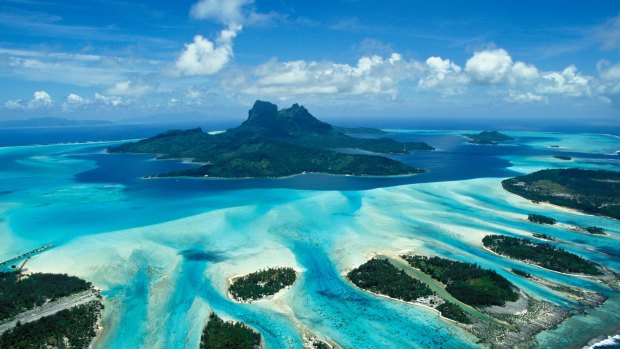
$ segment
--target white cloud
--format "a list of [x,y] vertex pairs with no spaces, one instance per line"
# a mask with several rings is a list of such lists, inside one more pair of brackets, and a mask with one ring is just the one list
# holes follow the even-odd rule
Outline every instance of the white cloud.
[[422,88],[431,90],[434,89],[440,90],[445,95],[450,95],[459,94],[464,92],[464,84],[468,83],[469,81],[468,77],[463,73],[461,67],[452,62],[448,59],[443,59],[440,57],[429,57],[425,63],[426,67],[424,76],[418,81],[418,86]]
[[66,103],[74,105],[78,105],[82,104],[86,102],[86,100],[80,96],[76,94],[70,93],[67,97],[66,99]]
[[511,81],[516,83],[523,82],[533,82],[540,78],[540,75],[538,70],[535,66],[526,64],[522,62],[518,61],[511,67]]
[[233,40],[241,29],[241,26],[235,25],[221,31],[215,43],[212,42],[200,35],[196,35],[192,43],[185,45],[185,49],[176,61],[176,67],[178,75],[189,76],[211,75],[220,71],[233,57]]
[[620,62],[613,65],[608,61],[602,60],[597,63],[597,68],[600,76],[603,80],[610,81],[620,81]]
[[466,63],[465,70],[473,79],[479,82],[493,84],[505,82],[513,64],[512,58],[510,56],[504,49],[498,49],[494,50],[488,50],[476,52],[474,54]]
[[122,96],[139,96],[144,94],[152,90],[152,88],[150,85],[139,83],[135,83],[130,80],[126,80],[124,81],[118,82],[112,87],[106,90],[106,93],[113,95]]
[[102,94],[98,93],[95,93],[95,100],[101,104],[115,107],[123,104],[123,101],[121,97],[115,96],[106,96]]
[[394,97],[398,93],[397,84],[411,75],[412,67],[399,54],[395,53],[386,58],[377,55],[360,58],[355,66],[327,61],[322,62],[312,61],[294,61],[280,62],[272,60],[258,67],[248,76],[241,76],[227,83],[226,87],[231,90],[239,90],[246,94],[254,95],[281,96],[312,94],[320,95],[331,94],[359,95],[384,94]]
[[202,0],[193,5],[190,12],[193,17],[197,19],[208,19],[217,21],[227,25],[232,24],[242,24],[244,18],[243,7],[253,3],[253,0]]
[[535,94],[530,92],[520,93],[513,90],[509,90],[508,96],[506,100],[510,102],[523,103],[534,103],[547,102],[547,97]]
[[254,24],[258,25],[271,23],[280,16],[274,12],[264,13],[257,12],[253,5],[255,0],[201,0],[191,7],[190,13],[193,18],[200,19],[205,19],[215,21],[227,25],[250,25]]
[[552,72],[544,72],[541,74],[542,78],[536,89],[539,93],[546,94],[558,94],[576,97],[592,95],[592,87],[591,82],[593,78],[579,73],[574,65],[570,65],[561,72],[550,71]]
[[597,68],[599,75],[603,81],[603,83],[600,87],[601,93],[606,94],[620,94],[620,62],[612,65],[609,61],[602,60],[597,63]]
[[8,109],[15,110],[24,109],[26,104],[23,100],[19,99],[17,100],[8,100],[4,103],[4,107]]
[[33,99],[28,103],[28,107],[29,109],[33,109],[41,107],[46,107],[52,105],[52,99],[50,95],[45,91],[35,91],[33,95]]
[[71,111],[85,105],[90,104],[90,101],[84,98],[79,95],[72,93],[70,93],[66,98],[62,105],[62,110],[65,111]]

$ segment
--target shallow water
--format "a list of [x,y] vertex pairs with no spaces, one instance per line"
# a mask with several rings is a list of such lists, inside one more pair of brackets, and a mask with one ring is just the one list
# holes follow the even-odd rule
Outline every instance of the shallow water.
[[[261,332],[268,348],[300,348],[302,329],[350,348],[476,347],[474,337],[425,308],[370,295],[350,286],[342,275],[376,253],[419,252],[473,262],[493,269],[530,294],[570,308],[575,302],[562,294],[506,271],[515,267],[556,282],[602,292],[612,298],[581,320],[579,316],[536,338],[541,347],[563,347],[572,343],[586,343],[592,338],[617,330],[601,324],[620,324],[620,296],[597,282],[548,271],[493,255],[481,248],[480,239],[489,232],[527,237],[534,232],[554,235],[562,247],[620,272],[620,227],[616,220],[567,212],[532,203],[502,190],[501,178],[546,167],[582,167],[620,170],[618,155],[609,155],[620,148],[620,140],[614,136],[511,132],[519,140],[496,146],[469,145],[459,132],[401,131],[391,136],[400,140],[424,140],[439,150],[402,156],[397,159],[428,170],[428,174],[390,178],[361,178],[319,175],[296,176],[285,179],[238,180],[142,179],[149,175],[191,166],[174,161],[155,161],[144,155],[105,154],[104,149],[115,142],[40,146],[15,146],[0,148],[0,237],[0,260],[51,243],[56,247],[29,260],[27,267],[37,271],[65,272],[82,276],[101,288],[106,298],[103,333],[98,348],[195,348],[210,309],[226,319],[241,320]],[[278,300],[246,304],[233,303],[225,296],[228,277],[275,265],[290,265],[302,271],[300,280]],[[602,237],[568,230],[563,226],[542,226],[529,223],[524,218],[533,211],[552,216],[565,225],[600,225],[611,235]],[[571,154],[573,161],[552,159],[557,154]]]

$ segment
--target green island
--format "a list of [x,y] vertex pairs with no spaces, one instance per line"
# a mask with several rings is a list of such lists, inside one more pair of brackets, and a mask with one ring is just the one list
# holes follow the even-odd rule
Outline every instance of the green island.
[[514,138],[496,131],[484,131],[477,134],[465,134],[463,135],[471,140],[467,143],[473,144],[490,145],[495,145],[499,142],[514,140]]
[[590,234],[597,235],[605,235],[605,231],[602,228],[594,226],[587,226],[589,227],[584,227],[583,229]]
[[224,321],[214,313],[211,313],[208,321],[201,335],[200,349],[253,349],[259,347],[261,340],[261,335],[246,325],[240,322]]
[[446,318],[451,319],[460,323],[467,324],[471,323],[471,321],[466,315],[462,308],[455,304],[451,302],[445,301],[445,302],[437,306],[437,310]]
[[289,267],[275,267],[251,273],[247,275],[234,279],[229,287],[229,291],[233,298],[240,301],[250,301],[273,295],[284,288],[292,285],[296,279],[296,274],[295,270]]
[[25,275],[19,272],[0,272],[0,320],[11,318],[18,314],[53,300],[91,289],[92,285],[82,279],[64,274],[45,274],[37,273]]
[[520,269],[512,268],[511,271],[515,274],[519,276],[527,278],[531,278],[531,274],[527,272]]
[[553,218],[547,216],[536,214],[529,214],[528,216],[528,220],[533,223],[542,224],[553,225],[557,223],[557,221]]
[[516,301],[519,295],[513,290],[514,286],[506,279],[492,270],[482,268],[475,264],[457,261],[438,257],[433,257],[404,255],[400,256],[405,260],[413,267],[418,269],[446,285],[446,291],[450,293],[455,298],[469,305],[476,306],[504,305],[508,301]]
[[596,264],[561,248],[545,243],[539,243],[526,239],[500,235],[486,235],[482,241],[485,247],[498,254],[522,261],[537,265],[544,268],[560,272],[569,273],[581,273],[591,275],[598,275],[602,274]]
[[39,348],[88,348],[96,335],[97,322],[101,315],[104,306],[98,301],[92,301],[87,303],[74,306],[69,309],[64,309],[52,315],[44,317],[36,321],[20,324],[7,331],[0,336],[0,348],[24,349]]
[[560,155],[555,155],[552,157],[560,160],[568,161],[572,160],[572,157],[568,156]]
[[414,301],[421,297],[431,296],[433,293],[427,285],[412,277],[397,268],[387,260],[374,258],[356,268],[350,271],[347,275],[350,281],[358,287],[373,293],[384,295],[397,299],[409,302]]
[[88,348],[97,334],[99,320],[102,314],[103,306],[99,294],[90,283],[79,278],[62,274],[45,274],[41,273],[25,274],[20,271],[0,272],[0,348],[28,349],[33,348]]
[[587,213],[601,215],[620,219],[620,172],[601,170],[591,170],[573,168],[569,169],[550,169],[538,171],[527,175],[512,178],[502,181],[503,188],[512,193],[537,202],[548,202],[556,205],[580,210]]
[[551,241],[555,241],[557,239],[552,236],[546,234],[532,233],[533,237],[545,240]]
[[[410,275],[404,270],[399,268],[386,259],[378,258],[374,258],[347,273],[348,279],[355,285],[360,288],[369,292],[408,302],[412,302],[416,301],[420,303],[434,308],[440,312],[442,316],[466,324],[471,323],[463,310],[458,305],[440,298],[431,289],[427,284]],[[420,301],[420,298],[430,297],[431,296],[436,296],[431,298]]]
[[[183,176],[229,178],[281,177],[307,173],[320,173],[365,176],[407,175],[421,173],[425,171],[386,157],[379,154],[405,154],[419,150],[434,150],[428,144],[420,142],[401,143],[389,138],[355,138],[342,132],[350,129],[339,129],[317,119],[302,106],[295,104],[290,108],[278,110],[276,105],[268,102],[256,101],[247,118],[241,125],[221,133],[212,135],[204,132],[199,128],[187,130],[173,130],[136,142],[132,142],[108,148],[109,153],[147,153],[158,154],[159,159],[189,159],[203,165],[197,168],[163,174],[159,176]],[[377,153],[372,155],[366,154],[349,154],[337,151],[337,149],[354,149]]]

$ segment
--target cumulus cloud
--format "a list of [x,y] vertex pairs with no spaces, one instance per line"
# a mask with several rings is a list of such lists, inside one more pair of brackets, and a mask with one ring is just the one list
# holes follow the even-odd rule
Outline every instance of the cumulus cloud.
[[70,93],[66,98],[62,105],[62,110],[65,111],[70,111],[90,103],[90,101],[84,98],[79,95],[72,93]]
[[464,92],[464,84],[469,83],[469,78],[462,72],[462,68],[448,59],[443,59],[440,57],[433,57],[428,58],[425,63],[425,73],[418,82],[418,86],[424,89],[436,89],[447,95],[459,94]]
[[152,87],[149,85],[141,83],[136,83],[130,80],[126,80],[124,81],[118,82],[112,87],[106,90],[106,93],[113,95],[122,96],[139,96],[144,94],[152,90]]
[[592,84],[591,86],[592,77],[586,76],[581,74],[573,64],[560,72],[551,71],[541,73],[542,79],[536,88],[539,93],[548,94],[559,94],[576,97],[592,95]]
[[600,76],[603,80],[610,81],[616,81],[620,82],[620,62],[612,65],[609,61],[602,60],[597,63],[597,68]]
[[109,106],[113,106],[115,107],[123,104],[123,100],[121,97],[115,96],[107,96],[99,93],[95,93],[95,100],[99,103],[103,105]]
[[522,62],[518,61],[511,67],[511,82],[516,83],[531,83],[535,81],[541,77],[538,70],[535,66],[526,64]]
[[211,75],[220,71],[233,57],[233,40],[241,29],[240,25],[233,25],[226,29],[221,31],[217,39],[213,42],[200,35],[196,35],[192,43],[185,45],[185,49],[176,61],[176,70],[179,75],[186,76],[192,76]]
[[495,50],[488,50],[476,52],[474,54],[466,63],[465,70],[473,79],[479,82],[495,84],[506,81],[506,79],[512,67],[513,63],[511,56],[503,49],[497,49]]
[[410,75],[411,69],[408,62],[404,61],[399,54],[395,53],[386,58],[377,55],[361,57],[355,65],[343,64],[327,61],[294,61],[280,62],[272,60],[254,69],[250,77],[241,76],[231,81],[227,86],[230,89],[240,90],[246,94],[259,95],[281,96],[311,94],[345,94],[352,95],[375,94],[385,94],[394,97],[397,93],[397,83]]
[[602,60],[597,63],[597,67],[600,77],[604,83],[600,87],[602,93],[607,94],[620,94],[620,62],[613,64],[610,61]]
[[66,103],[76,105],[82,104],[86,102],[85,99],[80,96],[76,94],[71,93],[67,96],[66,101]]
[[50,95],[45,91],[35,91],[33,95],[33,99],[28,103],[28,108],[30,109],[34,109],[36,108],[50,106],[52,103],[52,99]]

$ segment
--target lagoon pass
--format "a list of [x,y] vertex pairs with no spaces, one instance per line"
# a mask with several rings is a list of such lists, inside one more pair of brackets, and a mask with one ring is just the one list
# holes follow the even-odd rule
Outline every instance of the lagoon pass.
[[[489,346],[464,326],[443,318],[432,308],[379,296],[356,287],[347,280],[347,273],[374,256],[425,255],[475,263],[506,278],[531,299],[545,301],[566,310],[571,316],[555,327],[536,334],[530,344],[540,348],[581,348],[596,338],[620,334],[620,292],[594,278],[564,274],[500,256],[484,248],[482,238],[490,234],[530,238],[535,233],[554,237],[553,244],[603,266],[611,272],[620,272],[620,225],[617,220],[530,201],[502,189],[501,180],[547,168],[581,168],[620,171],[620,138],[611,135],[528,132],[505,132],[516,140],[492,146],[469,144],[461,131],[421,131],[393,130],[386,136],[402,141],[423,140],[437,150],[393,157],[407,164],[428,170],[426,174],[379,178],[308,174],[279,179],[225,179],[143,178],[154,174],[187,168],[192,165],[172,160],[154,160],[151,155],[107,154],[105,149],[121,142],[100,142],[27,146],[7,146],[0,149],[0,260],[7,260],[46,245],[52,247],[30,256],[24,267],[30,272],[65,273],[85,279],[101,290],[105,303],[100,331],[93,344],[93,348],[197,348],[205,322],[212,310],[226,320],[241,321],[260,333],[264,348],[302,348],[311,336],[341,348],[472,348]],[[296,269],[299,277],[290,288],[267,300],[249,303],[234,301],[228,294],[229,278],[280,265]],[[526,220],[532,212],[556,218],[558,225],[536,225]],[[587,306],[574,292],[583,292],[607,299],[599,305]],[[574,225],[601,227],[607,235],[592,235],[574,229]],[[535,277],[524,279],[510,270],[519,269]]]

